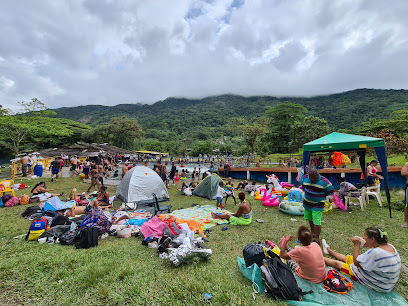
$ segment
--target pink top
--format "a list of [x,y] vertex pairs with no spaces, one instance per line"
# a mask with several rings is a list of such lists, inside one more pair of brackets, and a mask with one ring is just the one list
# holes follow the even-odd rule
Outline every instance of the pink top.
[[317,243],[312,242],[309,246],[300,246],[290,251],[288,254],[292,260],[296,261],[299,265],[296,269],[295,273],[300,277],[304,279],[308,280],[314,283],[320,283],[325,279],[326,275],[326,268],[322,251]]

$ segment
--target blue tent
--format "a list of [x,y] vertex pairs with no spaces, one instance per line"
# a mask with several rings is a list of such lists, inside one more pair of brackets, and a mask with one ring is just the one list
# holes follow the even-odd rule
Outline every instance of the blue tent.
[[365,184],[366,186],[366,164],[365,159],[366,153],[366,149],[373,147],[377,155],[378,160],[380,164],[384,179],[384,184],[389,210],[390,219],[392,217],[391,212],[391,201],[388,180],[389,182],[387,167],[387,160],[384,139],[378,138],[347,134],[335,132],[307,143],[303,145],[303,164],[305,169],[309,163],[311,152],[322,152],[345,151],[357,151],[359,158],[361,168],[364,176]]

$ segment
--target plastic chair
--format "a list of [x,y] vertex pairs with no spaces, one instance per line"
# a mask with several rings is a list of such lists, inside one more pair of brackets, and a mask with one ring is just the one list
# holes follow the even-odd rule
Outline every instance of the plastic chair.
[[[362,187],[359,191],[360,192],[360,196],[358,198],[360,203],[360,207],[363,212],[366,207],[366,197],[367,199],[366,191],[366,187]],[[344,196],[344,200],[345,208],[347,209],[348,206],[350,201],[350,198],[356,198],[358,197],[353,197],[350,195],[354,192],[353,191],[349,191],[347,196]]]
[[382,206],[382,199],[380,189],[380,184],[376,184],[376,186],[371,186],[367,187],[366,198],[366,202],[369,202],[369,196],[373,196],[376,197],[377,200],[381,208]]
[[3,187],[0,187],[0,196],[1,196],[7,192],[11,192],[13,196],[15,196],[14,185],[14,181],[12,180],[3,180],[5,181],[1,181],[0,184]]
[[172,206],[173,205],[164,206],[160,206],[156,194],[153,193],[154,201],[155,199],[154,206],[155,211],[154,213],[154,217],[157,213],[164,212],[170,213]]

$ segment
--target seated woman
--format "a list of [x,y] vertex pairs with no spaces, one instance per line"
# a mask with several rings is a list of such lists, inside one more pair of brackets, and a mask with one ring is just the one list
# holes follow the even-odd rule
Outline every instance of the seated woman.
[[248,183],[245,179],[244,181],[239,183],[237,187],[237,189],[238,191],[241,187],[243,191],[245,188],[246,185],[247,187]]
[[251,223],[252,219],[253,212],[249,202],[245,200],[245,194],[244,192],[240,192],[238,196],[241,202],[241,203],[236,213],[231,215],[227,214],[215,214],[213,211],[211,214],[213,218],[224,219],[228,220],[232,225],[248,225]]
[[92,207],[96,206],[96,204],[92,205],[92,202],[97,202],[97,206],[98,206],[102,208],[107,208],[109,205],[109,193],[105,190],[107,190],[107,187],[102,185],[98,194],[97,193],[97,198],[91,201],[91,205]]
[[378,176],[379,179],[384,179],[382,176],[377,174],[377,170],[376,167],[378,163],[378,161],[376,160],[372,160],[368,166],[367,169],[367,182],[368,186],[375,186],[376,184],[375,180]]
[[57,196],[61,196],[65,193],[63,192],[59,194],[53,194],[49,192],[51,191],[55,191],[55,189],[46,189],[46,187],[45,182],[39,182],[32,188],[31,192],[33,195],[34,196],[39,196],[40,198],[40,200],[45,200],[52,197]]
[[[393,245],[387,243],[387,233],[376,227],[370,227],[365,229],[364,235],[363,239],[356,236],[352,238],[354,249],[353,255],[345,255],[333,251],[323,238],[323,253],[331,255],[337,259],[324,258],[326,265],[339,269],[341,273],[369,288],[379,292],[390,292],[396,284],[399,278],[401,266],[401,260],[397,251]],[[360,249],[362,246],[370,248],[368,251],[360,255]]]
[[356,187],[352,184],[346,181],[344,177],[338,177],[337,180],[338,184],[339,182],[340,187],[338,191],[339,198],[344,202],[344,197],[349,195],[347,194],[351,191],[350,196],[353,197],[359,197],[360,195],[360,193]]
[[302,246],[299,246],[294,249],[288,248],[288,242],[292,240],[293,236],[290,235],[285,237],[280,253],[280,257],[284,259],[289,259],[288,263],[298,276],[314,283],[320,283],[325,279],[326,275],[325,259],[319,245],[311,240],[313,240],[313,236],[309,229],[305,226],[300,226],[297,233],[298,240],[301,242]]

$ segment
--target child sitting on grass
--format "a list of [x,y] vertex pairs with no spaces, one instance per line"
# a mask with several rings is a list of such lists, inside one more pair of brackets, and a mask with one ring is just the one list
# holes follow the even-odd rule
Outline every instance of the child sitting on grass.
[[320,283],[326,278],[325,261],[322,251],[317,243],[312,242],[313,236],[309,229],[305,226],[300,226],[297,235],[298,239],[302,245],[297,247],[294,249],[288,248],[288,242],[292,240],[293,236],[289,235],[284,237],[283,245],[281,246],[280,257],[284,259],[289,259],[288,263],[298,276],[314,283]]
[[240,192],[238,196],[241,202],[240,206],[235,214],[215,214],[213,211],[211,214],[214,219],[223,219],[228,220],[230,224],[235,225],[248,225],[252,222],[252,218],[253,212],[249,202],[245,200],[245,194],[244,192]]

